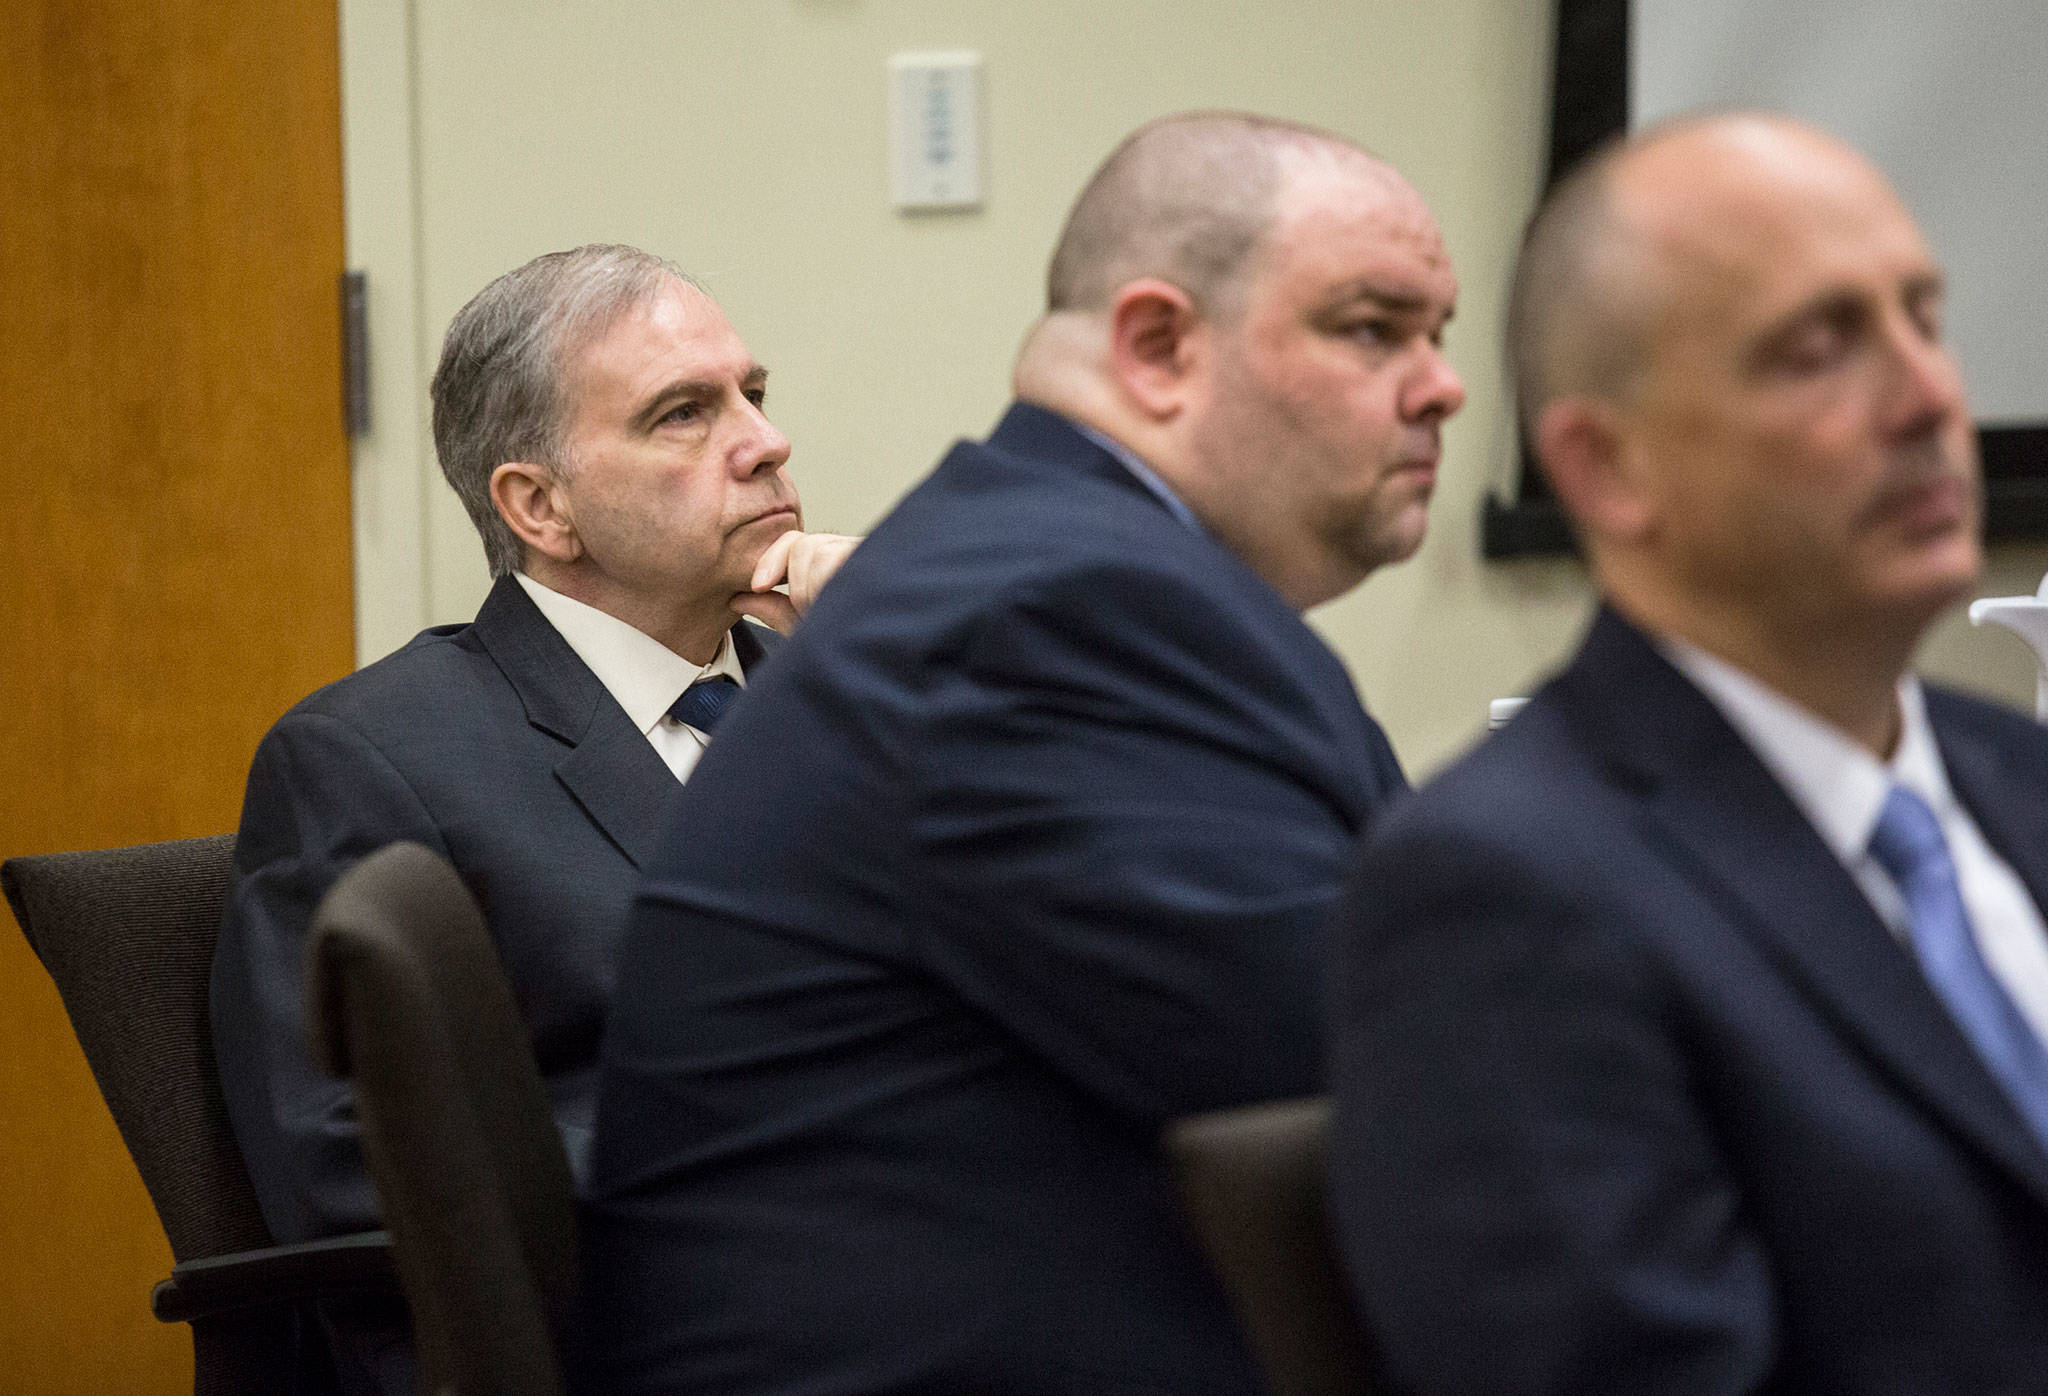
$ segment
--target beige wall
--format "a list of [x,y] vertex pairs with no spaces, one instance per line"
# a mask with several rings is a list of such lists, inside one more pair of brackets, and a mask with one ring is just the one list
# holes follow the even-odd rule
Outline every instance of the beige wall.
[[[1002,408],[1010,354],[1038,305],[1043,266],[1064,208],[1091,167],[1131,126],[1160,113],[1195,106],[1250,107],[1324,125],[1364,141],[1405,171],[1437,210],[1464,286],[1450,353],[1471,390],[1468,408],[1451,426],[1430,539],[1418,557],[1314,615],[1414,772],[1440,765],[1480,731],[1487,698],[1517,691],[1566,652],[1589,610],[1585,583],[1570,562],[1483,564],[1476,553],[1479,499],[1509,476],[1512,441],[1495,348],[1508,261],[1539,176],[1550,5],[1544,0],[1318,0],[1259,7],[1180,0],[578,0],[343,0],[351,256],[371,273],[378,398],[375,431],[357,449],[361,657],[381,655],[421,624],[466,618],[486,588],[479,546],[452,496],[432,474],[423,390],[446,320],[484,281],[538,252],[592,240],[627,240],[674,257],[703,280],[774,375],[771,410],[797,446],[793,464],[814,528],[864,530],[961,434],[981,435]],[[979,213],[903,216],[887,205],[885,173],[886,58],[895,51],[959,48],[985,55],[986,204]],[[1945,625],[1929,650],[1934,671],[2029,703],[2032,663],[2016,640]],[[2048,551],[1999,558],[1987,592],[2032,591]]]

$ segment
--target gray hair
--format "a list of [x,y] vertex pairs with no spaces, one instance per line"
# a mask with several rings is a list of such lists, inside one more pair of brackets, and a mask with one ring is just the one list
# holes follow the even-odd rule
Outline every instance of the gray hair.
[[1090,178],[1068,216],[1048,271],[1048,312],[1106,309],[1118,288],[1142,277],[1157,277],[1181,288],[1209,315],[1224,315],[1235,307],[1246,261],[1261,244],[1277,213],[1287,155],[1374,157],[1340,136],[1313,127],[1249,113],[1208,111],[1165,117],[1142,126],[1119,145]]
[[489,283],[453,317],[431,387],[433,433],[440,467],[480,534],[492,577],[505,576],[521,565],[521,544],[492,502],[489,482],[498,465],[516,461],[537,464],[561,478],[573,467],[563,444],[572,412],[571,362],[578,351],[604,333],[621,314],[654,296],[670,279],[695,285],[674,263],[628,245],[595,244],[540,256]]

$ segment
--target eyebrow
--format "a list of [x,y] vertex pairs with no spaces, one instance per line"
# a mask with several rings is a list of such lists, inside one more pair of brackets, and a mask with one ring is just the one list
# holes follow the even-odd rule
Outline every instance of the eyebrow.
[[[1754,352],[1761,356],[1767,355],[1803,326],[1817,319],[1831,319],[1860,313],[1865,303],[1863,296],[1852,287],[1830,287],[1816,294],[1776,319],[1756,336]],[[1945,295],[1946,277],[1938,268],[1909,275],[1902,284],[1903,297],[1911,304]]]
[[1905,289],[1909,299],[1923,299],[1930,296],[1944,296],[1946,292],[1946,278],[1943,272],[1937,269],[1917,274],[1908,278]]
[[[1390,311],[1401,314],[1426,313],[1436,310],[1439,304],[1433,297],[1425,293],[1394,289],[1365,279],[1342,285],[1326,304],[1333,311],[1359,299],[1372,301]],[[1455,303],[1442,306],[1442,319],[1447,322],[1455,315]]]
[[[673,381],[656,392],[630,420],[634,428],[643,430],[650,427],[673,406],[681,402],[716,397],[723,389],[727,380],[720,378],[698,378]],[[764,390],[769,376],[767,368],[753,363],[739,378],[741,391]]]

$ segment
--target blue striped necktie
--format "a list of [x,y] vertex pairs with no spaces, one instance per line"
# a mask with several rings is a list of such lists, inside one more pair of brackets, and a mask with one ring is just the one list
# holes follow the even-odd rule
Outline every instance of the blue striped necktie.
[[730,704],[740,693],[739,685],[729,676],[715,675],[699,680],[686,689],[668,711],[673,719],[709,735]]
[[1908,906],[1911,944],[1930,984],[2039,1141],[2048,1147],[2048,1050],[1984,961],[1967,918],[1952,858],[1935,814],[1920,796],[1902,786],[1892,787],[1870,842],[1870,853],[1896,881]]

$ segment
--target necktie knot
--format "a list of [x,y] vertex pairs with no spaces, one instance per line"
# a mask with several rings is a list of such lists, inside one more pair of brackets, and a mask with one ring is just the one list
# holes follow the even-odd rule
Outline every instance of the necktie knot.
[[1896,784],[1890,789],[1870,841],[1870,853],[1901,887],[1909,901],[1914,900],[1914,889],[1931,877],[1952,881],[1954,875],[1952,859],[1938,820],[1928,803],[1918,793]]
[[703,678],[689,686],[669,709],[669,715],[675,720],[709,735],[727,708],[742,690],[731,677],[720,674]]

